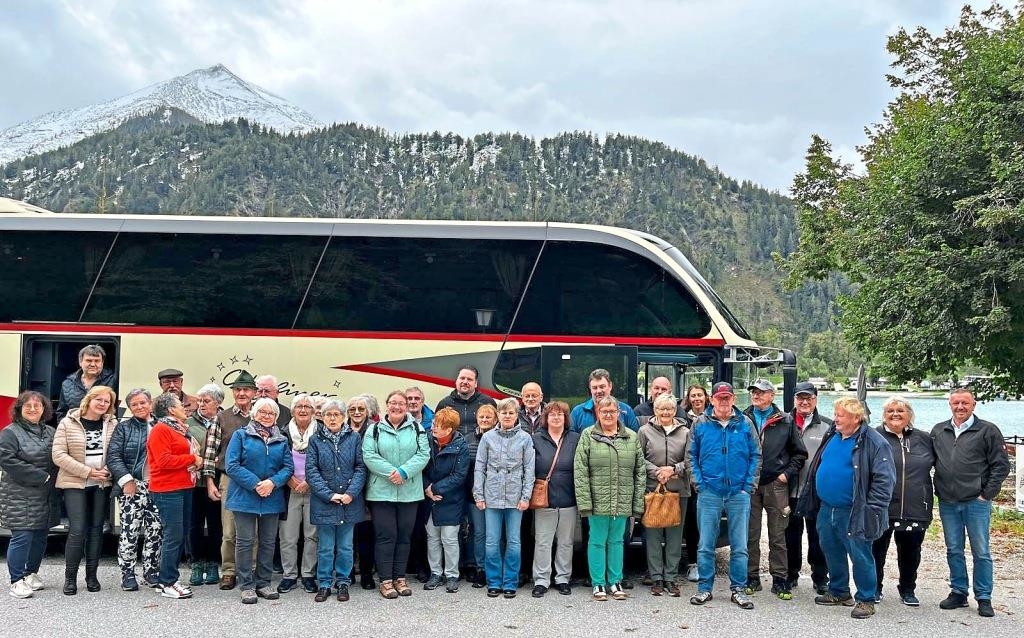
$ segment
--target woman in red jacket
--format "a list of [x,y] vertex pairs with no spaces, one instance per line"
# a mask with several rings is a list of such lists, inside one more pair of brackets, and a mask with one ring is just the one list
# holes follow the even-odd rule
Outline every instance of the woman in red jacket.
[[185,411],[178,397],[170,393],[164,393],[154,400],[153,413],[157,421],[147,439],[147,457],[150,468],[150,493],[159,513],[163,530],[163,539],[160,558],[159,579],[162,596],[174,599],[190,598],[193,591],[180,582],[178,566],[191,516],[191,497],[203,459],[199,452],[198,442],[189,436]]

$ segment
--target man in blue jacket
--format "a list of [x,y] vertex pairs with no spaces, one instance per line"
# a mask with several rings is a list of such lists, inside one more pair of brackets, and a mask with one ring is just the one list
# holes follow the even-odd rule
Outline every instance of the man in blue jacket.
[[700,533],[698,552],[698,591],[690,599],[691,604],[702,605],[712,600],[715,569],[715,549],[722,513],[727,514],[730,549],[729,577],[732,601],[743,609],[753,609],[754,603],[744,590],[747,583],[748,533],[751,494],[756,488],[760,470],[760,448],[754,424],[735,407],[735,394],[731,383],[719,382],[712,387],[712,409],[695,422],[691,447],[691,457],[694,486],[698,493],[697,516]]
[[[597,418],[594,406],[600,400],[612,394],[613,386],[610,378],[610,374],[607,370],[598,368],[592,371],[589,376],[588,383],[591,398],[573,408],[570,415],[570,427],[575,432],[581,432],[586,428],[597,423]],[[639,430],[640,425],[632,408],[626,403],[619,401],[620,415],[620,421],[628,428],[634,432]]]

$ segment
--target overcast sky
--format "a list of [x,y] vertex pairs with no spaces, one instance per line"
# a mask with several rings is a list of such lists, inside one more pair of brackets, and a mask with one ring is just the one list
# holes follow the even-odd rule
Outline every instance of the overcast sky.
[[636,134],[702,157],[736,179],[749,179],[785,193],[799,169],[812,132],[824,135],[850,160],[867,124],[877,122],[892,93],[883,79],[890,63],[884,40],[898,28],[922,25],[934,31],[956,23],[961,3],[942,0],[770,0],[587,1],[381,0],[321,1],[91,0],[78,2],[0,0],[0,130],[48,112],[107,100],[202,67],[222,63],[243,78],[285,98],[326,122],[353,121],[398,132],[453,131],[467,135],[488,131],[519,131],[539,138],[568,130]]

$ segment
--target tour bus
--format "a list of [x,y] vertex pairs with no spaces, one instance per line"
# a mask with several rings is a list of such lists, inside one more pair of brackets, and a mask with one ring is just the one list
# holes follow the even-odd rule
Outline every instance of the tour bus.
[[226,387],[242,370],[277,376],[283,405],[299,392],[341,398],[419,385],[431,406],[451,391],[458,367],[468,364],[480,369],[479,390],[493,397],[516,396],[526,381],[540,381],[547,399],[561,398],[573,405],[587,397],[587,374],[596,367],[610,370],[617,398],[637,404],[650,378],[668,375],[678,390],[693,382],[733,381],[741,387],[769,366],[784,376],[787,410],[795,380],[795,360],[791,352],[761,347],[752,340],[720,298],[677,248],[650,234],[619,228],[548,222],[487,222],[93,214],[57,214],[19,202],[0,199],[0,426],[8,423],[7,410],[20,390],[35,389],[56,402],[62,380],[78,369],[77,352],[87,344],[99,344],[106,353],[105,365],[118,373],[120,397],[133,387],[158,388],[156,371],[174,367],[184,372],[186,393],[210,382]]

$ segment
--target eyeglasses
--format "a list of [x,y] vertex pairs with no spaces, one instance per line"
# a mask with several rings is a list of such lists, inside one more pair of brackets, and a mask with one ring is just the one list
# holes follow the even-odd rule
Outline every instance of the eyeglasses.
[[810,402],[817,397],[809,395],[797,395],[793,398],[798,402]]
[[403,407],[407,406],[407,402],[405,401],[396,401],[392,400],[394,401],[388,401],[387,404],[388,406],[397,407]]
[[261,409],[256,412],[257,415],[263,416],[267,416],[276,418],[277,416],[273,411],[266,409]]
[[602,410],[598,413],[603,416],[615,416],[619,414],[619,410]]
[[323,415],[324,419],[338,419],[342,418],[341,412],[332,411],[326,413]]
[[349,413],[350,412],[364,412],[367,410],[365,407],[359,406],[353,406],[348,408]]
[[301,405],[297,406],[293,406],[293,411],[303,410],[303,411],[307,410],[311,410],[315,409],[311,406],[307,405]]

